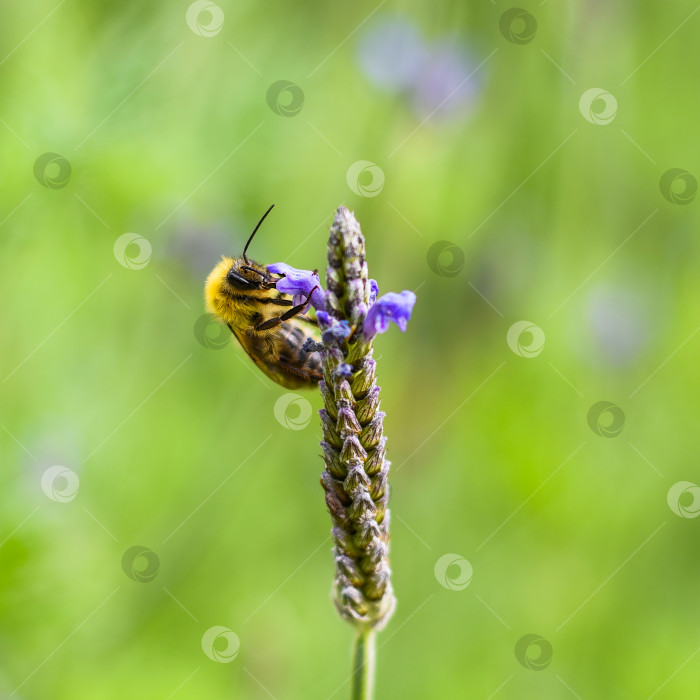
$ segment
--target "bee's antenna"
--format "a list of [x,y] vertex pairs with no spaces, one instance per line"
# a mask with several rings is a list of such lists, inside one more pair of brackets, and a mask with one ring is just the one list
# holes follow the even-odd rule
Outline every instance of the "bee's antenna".
[[246,252],[250,243],[263,222],[272,209],[276,205],[272,204],[268,209],[262,217],[256,226],[249,238],[244,248],[243,253],[243,257],[246,263],[248,263],[248,260],[246,256]]

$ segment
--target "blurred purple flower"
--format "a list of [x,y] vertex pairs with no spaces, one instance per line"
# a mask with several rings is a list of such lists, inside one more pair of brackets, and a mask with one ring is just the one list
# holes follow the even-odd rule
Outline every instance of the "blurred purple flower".
[[363,37],[358,48],[358,59],[363,71],[376,85],[392,92],[399,92],[412,87],[415,77],[419,72],[426,59],[427,49],[417,27],[406,19],[395,16],[388,16],[370,28]]
[[444,119],[462,116],[474,107],[481,86],[476,75],[469,77],[477,66],[465,49],[457,43],[450,41],[439,44],[431,52],[417,77],[414,87],[412,100],[414,109],[418,117],[423,118],[430,116]]
[[266,266],[268,270],[274,274],[285,275],[276,284],[276,289],[280,292],[292,295],[294,306],[303,303],[311,292],[310,303],[317,311],[324,308],[325,302],[320,280],[318,273],[304,270],[297,269],[284,263],[277,263]]
[[598,352],[609,364],[619,366],[632,365],[646,348],[651,336],[651,327],[643,292],[634,289],[617,286],[613,288],[599,285],[593,289],[589,299],[587,313],[594,343]]
[[399,294],[392,292],[382,295],[368,310],[363,327],[363,335],[368,341],[378,333],[383,333],[387,331],[391,322],[395,323],[404,333],[414,305],[416,301],[416,296],[413,292],[405,290]]
[[210,224],[205,224],[193,219],[187,219],[175,225],[171,233],[164,241],[161,254],[169,260],[182,266],[192,277],[198,281],[208,273],[212,267],[221,257],[221,251],[231,249],[233,240],[233,248],[242,247],[245,241],[245,232],[234,222],[226,220]]
[[406,93],[417,116],[422,119],[434,116],[439,119],[460,118],[472,109],[480,92],[481,85],[476,76],[471,76],[477,65],[463,45],[463,41],[444,38],[431,45],[424,40],[418,28],[408,20],[399,16],[387,16],[366,31],[358,46],[358,61],[363,71],[374,84],[391,93]]

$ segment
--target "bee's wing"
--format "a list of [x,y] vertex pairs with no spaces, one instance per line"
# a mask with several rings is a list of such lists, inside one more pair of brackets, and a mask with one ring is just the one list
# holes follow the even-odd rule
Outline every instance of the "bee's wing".
[[313,329],[308,325],[302,327],[295,318],[282,323],[275,331],[264,334],[258,333],[249,333],[229,325],[230,329],[243,348],[260,370],[276,383],[286,388],[314,388],[322,377],[320,352],[306,353],[301,350],[304,340],[310,336],[320,340],[320,334],[317,327]]
[[321,353],[317,351],[308,353],[301,349],[307,339],[311,338],[317,342],[321,341],[321,333],[315,318],[304,316],[297,316],[284,323],[285,331],[285,338],[284,345],[280,350],[279,363],[291,374],[302,378],[305,383],[315,387],[323,377],[323,373]]

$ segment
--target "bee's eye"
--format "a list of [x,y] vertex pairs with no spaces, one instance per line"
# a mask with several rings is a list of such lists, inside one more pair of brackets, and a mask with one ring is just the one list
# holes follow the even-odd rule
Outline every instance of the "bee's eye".
[[229,284],[235,289],[244,290],[256,288],[258,285],[250,281],[238,274],[234,268],[231,268],[227,274],[226,279]]

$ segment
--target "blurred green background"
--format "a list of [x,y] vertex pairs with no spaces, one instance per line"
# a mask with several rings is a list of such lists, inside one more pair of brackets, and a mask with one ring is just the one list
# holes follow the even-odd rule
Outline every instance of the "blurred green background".
[[[249,252],[260,261],[323,269],[328,227],[338,204],[350,206],[364,227],[371,273],[383,291],[414,289],[419,299],[405,336],[394,328],[375,342],[392,467],[392,568],[399,607],[379,639],[377,698],[697,698],[700,681],[698,626],[698,410],[690,398],[698,385],[699,201],[693,199],[700,162],[697,128],[700,97],[690,81],[700,20],[695,3],[534,2],[513,15],[507,3],[231,3],[141,2],[4,2],[0,11],[0,284],[1,296],[0,696],[19,698],[347,698],[351,629],[337,617],[330,600],[333,564],[322,489],[316,391],[289,406],[293,430],[274,418],[275,403],[289,392],[263,378],[230,339],[221,349],[215,327],[201,326],[203,279],[222,253],[236,254],[268,204],[277,204]],[[216,663],[203,652],[202,637],[213,626],[227,627],[241,640],[232,663]],[[293,416],[308,400],[315,410],[308,425]],[[521,653],[515,646],[526,634],[544,638]],[[150,551],[122,567],[135,545]]]

